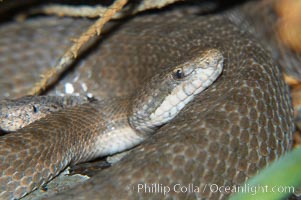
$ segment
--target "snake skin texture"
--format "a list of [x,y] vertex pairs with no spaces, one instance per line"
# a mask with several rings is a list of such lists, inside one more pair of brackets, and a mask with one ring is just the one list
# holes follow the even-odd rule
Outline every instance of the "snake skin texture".
[[[54,94],[64,90],[64,84],[72,82],[77,93],[85,95],[89,92],[98,97],[122,96],[135,93],[138,85],[143,84],[143,80],[162,70],[162,66],[170,66],[188,60],[196,52],[212,48],[218,49],[224,55],[224,72],[215,84],[201,94],[192,102],[171,122],[159,129],[155,135],[134,150],[117,164],[100,172],[82,185],[52,198],[53,199],[143,199],[223,199],[229,197],[228,193],[210,191],[208,185],[229,186],[242,184],[273,160],[277,159],[291,148],[294,127],[292,109],[288,89],[284,82],[279,67],[272,60],[263,47],[246,32],[242,31],[223,16],[215,15],[178,17],[166,14],[156,15],[151,14],[133,18],[117,26],[87,52],[76,65],[79,71],[65,77],[61,84],[48,93]],[[65,143],[77,144],[72,149],[81,149],[83,144],[71,138],[62,138],[57,132],[46,129],[47,119],[44,126],[35,127],[44,133],[48,143],[43,144],[44,138],[23,138],[34,145],[28,145],[28,152],[40,154],[45,150],[56,154],[56,149],[68,148]],[[45,26],[57,31],[53,37],[58,37],[62,40],[69,38],[60,32],[74,33],[75,27],[86,26],[89,22],[78,19],[37,18],[33,23],[39,23],[39,29]],[[84,130],[94,130],[95,126],[89,109],[83,109],[85,112],[59,112],[61,116],[71,115],[81,121]],[[1,27],[11,34],[5,40],[15,37],[26,38],[26,34],[15,34],[8,29],[21,25],[23,30],[31,29],[31,21],[16,25]],[[71,120],[67,127],[63,122],[57,125],[57,130],[72,131],[79,131],[83,129],[74,128]],[[18,43],[18,49],[6,50],[7,55],[17,55],[25,48],[27,41]],[[1,67],[16,65],[16,60],[5,60],[6,56],[1,54]],[[13,163],[14,157],[10,157],[13,166],[20,165],[26,174],[26,164],[31,162]],[[0,180],[1,190],[4,187],[1,182],[9,172],[4,172],[1,168],[2,174]],[[5,158],[6,152],[1,148],[0,159]],[[47,173],[55,169],[39,166]],[[165,194],[161,189],[168,186],[171,190]],[[81,81],[86,78],[84,88]],[[20,151],[17,146],[12,151]],[[180,192],[180,187],[188,189]],[[20,133],[20,142],[24,142]],[[43,41],[47,44],[47,36]],[[49,42],[55,44],[56,39]],[[61,28],[64,23],[69,25]],[[48,45],[42,45],[45,50]],[[155,185],[158,189],[154,193]],[[53,46],[58,48],[59,43]],[[45,160],[47,155],[40,159]],[[59,25],[53,24],[55,20]],[[49,118],[55,118],[54,114]],[[56,162],[67,162],[59,160]]]

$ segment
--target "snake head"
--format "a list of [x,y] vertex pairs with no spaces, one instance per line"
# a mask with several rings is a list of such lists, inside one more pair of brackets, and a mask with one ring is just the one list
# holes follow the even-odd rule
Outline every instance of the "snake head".
[[129,118],[129,122],[133,128],[141,132],[151,133],[161,126],[173,119],[189,102],[193,100],[195,96],[204,90],[214,82],[218,78],[222,71],[223,67],[223,56],[219,50],[215,49],[211,49],[200,52],[196,52],[195,56],[191,58],[187,61],[175,66],[166,67],[159,73],[153,76],[137,94],[134,99],[134,103],[132,108],[132,112]]

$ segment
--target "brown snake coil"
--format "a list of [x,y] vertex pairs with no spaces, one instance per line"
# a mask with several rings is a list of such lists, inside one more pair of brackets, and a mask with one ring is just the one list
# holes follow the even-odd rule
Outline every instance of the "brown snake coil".
[[[128,199],[148,198],[159,199],[172,197],[182,199],[207,198],[214,199],[229,196],[225,193],[212,193],[207,187],[204,191],[205,184],[216,184],[220,186],[242,184],[246,179],[290,149],[293,126],[292,108],[287,88],[283,81],[279,68],[274,65],[265,50],[247,34],[241,31],[228,20],[220,16],[207,16],[203,17],[187,16],[179,18],[166,15],[158,16],[150,15],[135,18],[117,27],[110,36],[101,41],[99,47],[87,56],[85,66],[90,62],[93,79],[97,78],[97,90],[91,86],[91,91],[100,90],[99,96],[114,96],[114,92],[119,96],[126,94],[133,94],[139,84],[143,84],[142,80],[157,73],[162,65],[175,65],[190,58],[195,52],[212,48],[218,49],[224,56],[224,72],[215,84],[190,103],[173,121],[159,129],[155,135],[134,150],[118,164],[99,173],[84,184],[52,199]],[[50,167],[41,173],[51,173],[56,169],[52,165],[51,155],[55,154],[57,149],[69,149],[66,143],[75,144],[71,150],[76,151],[86,145],[70,138],[68,132],[74,131],[79,133],[84,128],[93,131],[93,118],[89,118],[89,108],[81,113],[65,113],[66,116],[70,115],[81,122],[65,127],[63,115],[59,123],[55,124],[55,128],[62,131],[59,136],[53,127],[48,127],[47,119],[44,126],[34,127],[48,135],[47,144],[44,137],[36,137],[20,138],[17,142],[32,141],[27,153],[38,155],[40,163],[45,163]],[[201,188],[197,191],[181,192],[172,189],[168,194],[138,191],[138,184],[146,185],[159,184],[173,188],[177,185],[196,188]],[[72,31],[72,27],[87,24],[84,20],[74,21],[67,19],[40,18],[40,26],[50,27],[55,30],[58,26],[52,20],[60,20],[60,26],[65,25],[65,32]],[[12,167],[20,167],[26,176],[26,165],[30,160],[20,161],[17,155],[10,158]],[[5,159],[5,149],[0,149],[0,160]],[[30,29],[30,22],[25,22],[22,30]],[[2,179],[8,171],[3,173],[0,180],[1,191],[3,188]],[[2,172],[9,167],[1,164],[0,168]],[[1,59],[0,65],[4,65],[6,59]],[[10,151],[19,151],[18,145]],[[46,166],[40,164],[41,171]],[[26,45],[26,41],[17,45]],[[8,65],[12,60],[7,58]],[[21,34],[17,37],[27,37]],[[65,160],[55,160],[63,163]],[[18,173],[15,178],[20,178]]]

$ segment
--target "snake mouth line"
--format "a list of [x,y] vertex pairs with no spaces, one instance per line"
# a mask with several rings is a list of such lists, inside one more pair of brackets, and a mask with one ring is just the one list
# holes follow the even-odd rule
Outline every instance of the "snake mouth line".
[[207,68],[197,67],[190,73],[190,80],[188,75],[185,80],[172,90],[163,100],[153,113],[150,114],[150,121],[149,119],[150,126],[160,126],[165,123],[173,119],[186,105],[193,100],[196,95],[200,93],[206,89],[212,84],[213,84],[220,75],[223,69],[223,57],[219,51],[216,50],[211,53],[212,57],[205,62],[205,66],[209,66]]

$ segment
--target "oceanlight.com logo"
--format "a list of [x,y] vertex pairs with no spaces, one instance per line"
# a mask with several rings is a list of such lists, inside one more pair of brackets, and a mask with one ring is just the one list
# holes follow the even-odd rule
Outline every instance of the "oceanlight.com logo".
[[240,185],[226,186],[220,186],[216,184],[206,184],[204,187],[203,191],[204,191],[209,187],[210,192],[215,193],[219,192],[220,193],[227,193],[225,194],[234,193],[250,193],[251,195],[255,195],[258,193],[269,193],[267,192],[276,193],[293,193],[295,192],[295,188],[292,186],[278,186],[262,185],[258,185],[254,186],[249,184]]
[[197,194],[206,193],[221,193],[226,194],[239,193],[250,193],[251,195],[255,195],[259,193],[265,193],[269,192],[276,193],[294,193],[296,189],[292,186],[278,186],[262,185],[258,185],[254,186],[249,184],[240,185],[226,186],[221,186],[217,184],[205,184],[201,186],[197,185],[191,183],[186,185],[180,184],[166,185],[158,183],[149,184],[145,183],[146,184],[138,184],[132,187],[127,188],[139,193],[160,194],[167,195],[170,193],[199,193]]

